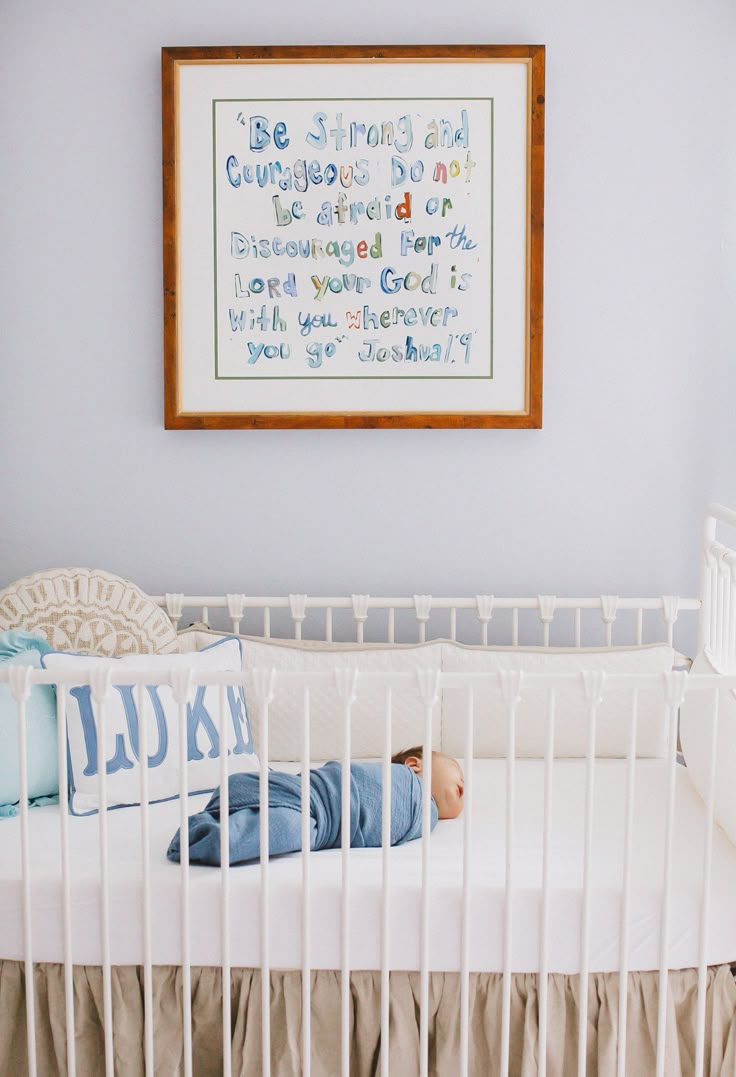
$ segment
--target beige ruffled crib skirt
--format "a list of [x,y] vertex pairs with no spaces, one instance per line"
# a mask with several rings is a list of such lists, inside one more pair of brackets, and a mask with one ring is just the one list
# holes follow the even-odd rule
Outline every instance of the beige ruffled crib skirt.
[[[143,970],[124,966],[112,968],[115,1073],[121,1077],[143,1077]],[[64,971],[60,964],[37,964],[35,970],[38,1072],[45,1077],[66,1073]],[[499,1072],[502,978],[499,974],[472,974],[469,1012],[470,1072],[474,1077],[495,1077]],[[708,970],[705,1074],[711,1077],[736,1074],[736,985],[728,966]],[[196,1077],[221,1077],[221,970],[206,967],[192,969],[193,1067]],[[301,974],[290,970],[271,973],[272,1075],[290,1077],[301,1073]],[[460,977],[456,972],[430,974],[430,1072],[439,1077],[454,1077],[459,1071],[460,1031]],[[233,1075],[261,1075],[261,998],[259,970],[235,969],[231,971]],[[99,1077],[104,1071],[102,974],[99,967],[76,966],[74,972],[77,1077]],[[631,973],[628,979],[627,1077],[649,1077],[654,1073],[658,998],[658,973]],[[615,1076],[617,1056],[618,975],[614,973],[591,974],[588,995],[588,1075]],[[694,1073],[697,979],[694,969],[670,972],[665,1070],[667,1077]],[[167,966],[154,968],[153,978],[156,1075],[172,1077],[182,1071],[181,969]],[[316,1077],[333,1077],[340,1072],[340,975],[335,971],[312,972],[312,1074]],[[380,973],[352,973],[351,1077],[380,1074]],[[0,1075],[18,1077],[27,1072],[24,968],[21,962],[0,961]],[[551,975],[549,979],[548,1075],[562,1077],[577,1071],[578,976]],[[419,974],[395,971],[391,976],[391,1073],[408,1077],[419,1072]],[[511,1003],[511,1074],[532,1077],[537,1073],[537,977],[531,973],[513,976]]]

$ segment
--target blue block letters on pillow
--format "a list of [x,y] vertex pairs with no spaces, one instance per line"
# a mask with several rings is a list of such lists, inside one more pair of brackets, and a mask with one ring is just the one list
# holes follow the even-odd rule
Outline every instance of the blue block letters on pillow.
[[[125,668],[164,674],[187,666],[198,671],[241,671],[242,655],[240,640],[231,636],[200,652],[181,655],[139,655],[118,659],[102,659],[53,651],[42,659],[45,667],[53,670],[92,669],[97,665],[112,665],[112,686],[105,703],[105,744],[100,744],[100,713],[86,676],[68,688],[66,698],[67,734],[70,786],[70,810],[75,814],[89,814],[100,809],[100,758],[105,760],[106,797],[108,808],[141,803],[141,759],[146,756],[150,802],[178,797],[181,784],[179,770],[179,707],[169,684],[147,684],[143,691],[143,714],[139,714],[138,691],[125,681]],[[208,792],[220,782],[220,686],[199,685],[194,688],[187,703],[185,728],[187,768],[186,781],[187,793]],[[227,686],[225,693],[228,765],[229,774],[258,769],[242,687]],[[145,723],[145,744],[141,743]]]

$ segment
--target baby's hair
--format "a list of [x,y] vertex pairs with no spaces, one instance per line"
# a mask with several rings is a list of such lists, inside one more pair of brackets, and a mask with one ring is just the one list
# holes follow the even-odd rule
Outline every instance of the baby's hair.
[[401,751],[392,756],[391,763],[405,765],[407,759],[414,757],[421,760],[423,756],[423,746],[416,746]]

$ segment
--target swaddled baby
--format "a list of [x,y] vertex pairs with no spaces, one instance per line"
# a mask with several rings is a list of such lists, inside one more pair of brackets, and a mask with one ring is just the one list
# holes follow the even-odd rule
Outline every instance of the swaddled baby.
[[[391,759],[391,844],[396,845],[420,837],[422,828],[422,747],[415,747],[399,753]],[[260,775],[252,773],[230,775],[228,792],[230,864],[235,864],[258,859],[260,855]],[[380,847],[382,834],[382,763],[352,763],[350,779],[350,846],[355,847]],[[332,761],[310,771],[309,809],[310,813],[310,847],[313,851],[341,846],[341,791],[342,764]],[[269,833],[269,856],[301,850],[301,776],[271,770],[268,776]],[[431,773],[431,828],[440,819],[456,818],[462,810],[464,785],[462,769],[453,757],[433,751]],[[212,796],[204,811],[189,818],[189,862],[220,865],[220,798],[218,789]],[[177,862],[180,856],[180,835],[178,831],[170,843],[167,856]]]

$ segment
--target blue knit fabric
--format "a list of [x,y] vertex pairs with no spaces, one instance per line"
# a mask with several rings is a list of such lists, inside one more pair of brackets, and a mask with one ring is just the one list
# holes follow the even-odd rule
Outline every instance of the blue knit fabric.
[[[254,860],[260,857],[259,774],[233,774],[229,780],[229,848],[231,865]],[[382,819],[382,765],[378,763],[352,763],[350,780],[350,846],[355,847],[379,847],[381,843]],[[333,761],[310,771],[310,848],[315,851],[341,846],[341,764]],[[269,855],[276,855],[301,850],[301,776],[271,770],[268,777],[269,828]],[[422,836],[422,782],[407,766],[391,764],[391,844],[396,845]],[[192,863],[220,865],[220,798],[217,790],[204,810],[189,819],[189,858]],[[180,855],[180,835],[178,830],[168,849],[168,858],[178,862]],[[431,801],[431,829],[437,824],[437,807]]]

